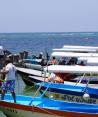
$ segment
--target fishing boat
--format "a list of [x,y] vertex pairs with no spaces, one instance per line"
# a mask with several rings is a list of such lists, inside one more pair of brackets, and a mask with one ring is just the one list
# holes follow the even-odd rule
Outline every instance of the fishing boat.
[[98,57],[98,53],[82,53],[76,52],[78,53],[70,52],[56,52],[58,51],[54,52],[50,55],[52,56],[63,57]]
[[[27,68],[17,67],[16,68],[18,73],[22,75],[23,76],[22,79],[25,83],[26,85],[31,86],[35,83],[43,81],[43,79],[48,77],[49,75],[49,73],[44,74],[45,72],[37,70]],[[29,78],[29,76],[30,76],[30,77]]]
[[46,63],[44,64],[42,64],[42,59],[39,59],[36,58],[32,59],[23,59],[22,62],[22,67],[32,69],[38,70],[42,71],[43,69],[46,65]]
[[[82,77],[78,78],[78,82],[72,82],[64,81],[64,84],[55,83],[51,82],[46,82],[42,83],[41,90],[45,90],[47,89],[47,96],[48,95],[54,99],[59,99],[59,98],[66,101],[71,101],[78,102],[76,101],[83,103],[98,103],[98,92],[97,94],[98,90],[98,84],[97,84],[98,82],[95,82],[95,84],[90,84],[90,80],[93,78],[94,74],[98,74],[98,66],[71,66],[67,65],[63,66],[57,65],[53,65],[51,66],[47,66],[49,67],[44,70],[47,70],[48,68],[48,72],[59,73],[75,73],[82,74]],[[86,94],[88,95],[88,99],[86,100],[82,97],[86,95]],[[40,86],[40,83],[36,84],[39,86]],[[47,87],[48,87],[49,87],[48,90]],[[96,78],[97,80],[97,77]]]
[[24,74],[37,76],[42,76],[42,73],[44,72],[37,70],[32,69],[21,67],[16,67],[16,68],[19,73],[23,73]]
[[55,100],[51,99],[43,98],[43,95],[42,95],[39,97],[34,97],[21,95],[17,95],[16,99],[17,101],[17,103],[14,103],[11,95],[7,94],[6,93],[5,99],[2,101],[0,101],[0,110],[6,115],[12,117],[42,117],[40,116],[47,117],[85,117],[89,116],[90,117],[95,116],[93,117],[98,117],[98,105],[96,104],[89,104],[79,103],[71,102],[65,101],[67,102],[60,100]]
[[[37,83],[45,81],[50,75],[49,71],[48,73],[48,69],[46,66],[47,70],[47,72],[46,74],[43,70],[43,72],[36,70],[25,68],[21,68],[17,67],[17,69],[20,73],[27,74],[27,76],[25,77],[23,76],[22,78],[26,85],[31,86],[35,83]],[[66,71],[66,73],[62,73],[62,75],[66,76],[64,75],[69,76],[67,77],[69,78],[64,81],[65,83],[69,81],[70,84],[73,83],[75,84],[77,81],[81,80],[82,83],[84,83],[88,81],[89,80],[89,76],[87,76],[83,77],[83,74],[80,73],[79,74],[75,73],[71,73],[71,70],[70,73],[69,75]],[[91,78],[90,79],[89,84],[98,84],[98,79],[96,75]],[[75,69],[76,69],[81,72],[81,70],[77,68],[81,68],[77,65],[75,65],[74,64],[73,69],[72,68],[72,65],[68,67],[68,64],[67,66],[65,70],[67,71],[68,69],[67,68],[72,69],[72,70]],[[52,67],[58,68],[58,72],[59,71],[65,66],[67,65],[55,65]]]
[[[22,78],[27,85],[31,85],[35,82],[40,82],[44,80],[45,76],[43,70],[46,66],[44,66],[38,65],[40,64],[38,63],[42,61],[39,59],[31,59],[33,60],[29,59],[26,59],[26,63],[25,61],[24,66],[23,68],[17,67],[18,72],[23,73],[28,75],[28,76],[27,78],[23,77]],[[55,56],[60,58],[65,57],[69,57],[69,60],[66,62],[65,60],[66,64],[71,60],[72,60],[71,57],[74,57],[75,64],[78,64],[75,62],[77,62],[77,58],[83,57],[84,58],[85,56],[86,60],[85,60],[86,62],[84,63],[86,66],[87,62],[87,58],[98,58],[98,57],[95,56],[98,56],[98,54],[96,53],[78,53],[81,52],[85,50],[85,52],[93,52],[96,50],[83,49],[74,49],[77,53],[71,52],[64,52],[61,50],[66,48],[61,48],[59,52],[55,52],[59,49],[53,49],[56,51],[52,52],[51,56]],[[91,82],[90,80],[90,83],[96,82],[97,80],[95,77],[93,82],[93,77]],[[79,59],[78,63],[80,64],[81,62]],[[69,48],[66,50],[71,51],[72,49],[70,50]],[[76,81],[78,79],[73,80],[72,78],[72,81]],[[47,74],[47,76],[46,79],[48,76]],[[82,61],[84,61],[83,59]],[[29,76],[30,74],[30,78]],[[77,52],[78,51],[80,52]],[[71,80],[71,77],[70,78]]]
[[91,49],[92,51],[92,49],[97,51],[98,49],[98,47],[96,46],[84,46],[72,45],[64,45],[63,48],[67,48],[74,49],[72,48],[77,49]]
[[[45,117],[67,117],[85,117],[89,116],[90,117],[95,116],[93,117],[98,117],[98,87],[89,87],[88,83],[80,86],[77,85],[75,86],[67,84],[60,84],[49,82],[50,83],[42,82],[44,83],[40,83],[40,85],[32,98],[32,96],[18,95],[16,97],[16,103],[14,103],[12,96],[13,95],[7,94],[6,93],[4,100],[0,100],[0,110],[6,114],[7,116],[14,117],[36,117],[42,116]],[[77,66],[77,68],[75,69],[76,66],[63,66],[62,70],[58,69],[61,67],[58,68],[57,65],[51,65],[53,66],[48,66],[49,73],[50,72],[62,72],[64,73],[69,71],[69,73],[80,73],[81,70],[81,73],[98,73],[98,67],[96,66]],[[68,96],[69,100],[55,99],[51,97],[52,98],[47,98],[45,97],[47,90],[52,88],[55,87],[55,92],[64,94],[65,92],[73,97],[69,97]],[[41,95],[37,97],[37,93],[44,87],[46,87],[42,94]],[[80,98],[78,98],[78,96],[83,96]],[[45,68],[45,71],[47,71],[47,68]],[[76,98],[74,97],[74,93],[76,97],[77,96]],[[54,66],[56,67],[56,69],[53,67]],[[89,95],[90,97],[87,96]],[[80,68],[80,72],[79,70]]]
[[[68,85],[67,81],[65,84],[51,83],[44,82],[41,87],[41,91],[43,91],[47,89],[47,93],[44,95],[47,97],[58,100],[59,99],[65,101],[73,102],[84,103],[94,104],[98,104],[98,94],[97,91],[98,93],[98,88],[97,84],[95,87],[94,85],[86,86],[86,84],[79,84],[79,85],[72,83],[74,84],[70,83]],[[37,85],[41,86],[40,85],[39,82]],[[86,99],[85,96],[88,96]],[[49,87],[48,89],[46,88]]]
[[60,52],[74,52],[87,53],[93,53],[91,52],[96,53],[97,52],[96,49],[92,49],[80,48],[57,48],[53,49],[54,53],[55,51]]

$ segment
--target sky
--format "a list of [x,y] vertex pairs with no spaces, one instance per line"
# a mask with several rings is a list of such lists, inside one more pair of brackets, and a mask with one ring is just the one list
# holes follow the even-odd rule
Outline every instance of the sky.
[[98,32],[98,0],[0,0],[0,33],[9,32]]

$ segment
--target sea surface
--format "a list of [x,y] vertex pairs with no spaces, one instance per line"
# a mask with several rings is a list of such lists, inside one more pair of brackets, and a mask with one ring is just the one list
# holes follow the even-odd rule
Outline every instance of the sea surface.
[[[39,54],[39,52],[43,52],[44,53],[49,52],[47,53],[51,54],[53,48],[60,48],[64,46],[62,45],[75,45],[92,46],[98,46],[98,32],[60,32],[56,33],[54,32],[50,32],[48,33],[0,33],[0,45],[1,45],[6,49],[13,53],[14,54],[24,51],[28,51],[30,55],[35,54]],[[35,90],[34,86],[30,87],[26,86],[24,82],[23,82],[21,77],[25,77],[18,74],[17,74],[17,78],[16,89],[15,88],[16,94],[34,95]],[[0,117],[2,117],[2,115],[0,115]]]
[[64,44],[67,45],[76,45],[93,46],[98,46],[98,32],[69,32],[63,33],[65,32],[55,33],[51,32],[53,33],[0,33],[0,45],[4,46],[4,48],[9,50],[10,51],[14,53],[19,53],[17,52],[23,51],[25,50],[30,52],[32,55],[32,53],[36,54],[34,53],[39,53],[40,51],[44,52],[48,51],[47,52],[51,53],[52,49],[55,48],[61,48]]

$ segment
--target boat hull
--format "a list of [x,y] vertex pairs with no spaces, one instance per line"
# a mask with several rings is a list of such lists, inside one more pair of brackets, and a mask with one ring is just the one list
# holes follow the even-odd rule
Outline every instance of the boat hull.
[[11,95],[6,95],[4,101],[0,101],[0,111],[1,109],[3,113],[8,116],[13,117],[42,117],[40,116],[47,117],[85,117],[89,116],[90,117],[95,116],[93,117],[98,117],[98,105],[94,105],[73,103],[60,101],[53,100],[39,97],[33,98],[30,96],[17,96],[17,103],[13,103],[13,99]]
[[[72,102],[84,103],[93,104],[98,104],[98,95],[97,91],[98,93],[98,88],[94,88],[86,87],[86,85],[77,85],[79,86],[72,84],[74,85],[70,84],[61,84],[53,83],[49,83],[43,82],[40,91],[42,93],[44,93],[45,91],[45,95],[43,96],[58,100],[60,100]],[[38,83],[36,84],[39,86],[42,84]],[[89,95],[87,96],[89,97],[85,97],[85,94]],[[46,90],[47,90],[46,93],[45,90]]]
[[36,107],[30,106],[21,106],[16,104],[12,104],[4,102],[2,104],[1,102],[0,108],[3,113],[8,116],[13,117],[85,117],[89,116],[90,117],[95,116],[93,117],[98,117],[98,114],[87,114],[83,113],[69,112],[59,111],[55,110],[57,111],[49,109],[44,109]]

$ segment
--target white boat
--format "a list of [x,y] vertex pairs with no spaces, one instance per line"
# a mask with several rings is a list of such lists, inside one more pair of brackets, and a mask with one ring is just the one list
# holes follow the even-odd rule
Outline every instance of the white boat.
[[41,76],[42,76],[42,71],[32,69],[20,67],[16,67],[17,71],[28,75]]
[[43,70],[47,71],[47,69],[49,73],[50,72],[57,73],[55,72],[64,73],[93,73],[97,74],[98,72],[98,66],[88,66],[74,65],[51,65],[47,67]]
[[36,70],[42,71],[44,69],[42,68],[46,66],[42,66],[39,64],[35,64],[29,63],[25,63],[24,62],[23,67]]
[[79,49],[93,49],[98,50],[98,47],[94,46],[81,46],[69,45],[64,45],[63,48],[70,48],[74,49],[72,48]]
[[98,65],[98,58],[89,58],[87,61],[88,64],[91,65]]
[[[41,80],[43,81],[44,78],[49,76],[49,73],[44,74],[46,73],[43,71],[31,69],[28,68],[16,67],[17,71],[22,74],[24,74],[28,77],[22,77],[23,81],[25,82],[25,84],[30,86],[34,84],[36,80],[36,82],[42,82],[39,80],[43,79]],[[29,77],[30,74],[31,77]]]
[[38,70],[42,71],[44,66],[46,66],[45,60],[42,66],[42,59],[38,59],[34,58],[35,59],[23,59],[21,63],[22,63],[22,67],[31,69]]
[[89,53],[93,53],[91,52],[95,53],[98,52],[94,49],[90,49],[80,48],[55,48],[57,49],[53,49],[53,51],[62,52],[76,52]]
[[98,57],[98,53],[81,53],[67,52],[52,52],[51,56],[60,57]]

